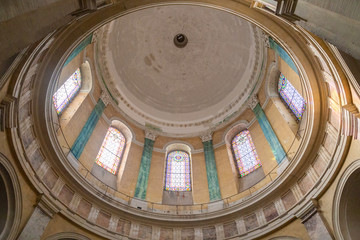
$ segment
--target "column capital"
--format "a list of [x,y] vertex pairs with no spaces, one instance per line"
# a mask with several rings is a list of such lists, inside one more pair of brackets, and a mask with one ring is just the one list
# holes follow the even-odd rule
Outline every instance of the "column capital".
[[100,32],[99,34],[99,30],[95,31],[94,31],[92,36],[92,40],[91,43],[97,43],[99,38]]
[[154,130],[149,129],[145,129],[145,138],[147,138],[151,140],[155,141],[155,140],[158,135]]
[[111,98],[107,91],[102,90],[101,93],[100,98],[103,102],[105,105],[106,106],[111,103]]
[[37,207],[43,211],[48,217],[53,218],[54,215],[60,211],[60,210],[50,199],[47,195],[44,194],[40,196],[39,199]]
[[249,108],[251,108],[253,110],[259,102],[258,98],[256,94],[253,94],[248,100],[247,104]]
[[270,48],[269,36],[266,32],[262,31],[262,37],[264,44],[264,45],[266,48]]
[[303,208],[302,210],[295,214],[296,217],[300,219],[301,219],[302,223],[304,223],[305,222],[315,214],[317,213],[318,209],[318,203],[316,199],[311,199]]
[[200,137],[202,141],[202,142],[206,142],[212,140],[212,136],[213,132],[210,130],[209,130],[205,132],[200,135]]

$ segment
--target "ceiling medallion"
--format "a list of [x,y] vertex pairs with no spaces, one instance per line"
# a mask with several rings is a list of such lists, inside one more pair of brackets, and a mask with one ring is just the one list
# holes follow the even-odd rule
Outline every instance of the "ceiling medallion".
[[174,43],[176,47],[181,48],[185,47],[186,46],[188,42],[188,37],[187,39],[186,35],[179,33],[181,34],[177,34],[174,38]]

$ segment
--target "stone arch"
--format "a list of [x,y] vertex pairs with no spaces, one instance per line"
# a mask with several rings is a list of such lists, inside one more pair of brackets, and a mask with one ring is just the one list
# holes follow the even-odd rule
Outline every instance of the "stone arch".
[[360,190],[358,186],[360,185],[360,159],[350,164],[342,175],[340,179],[335,192],[333,208],[333,214],[334,230],[336,239],[360,239],[360,230],[358,224],[360,221],[360,209],[358,208],[358,204],[360,197]]
[[0,153],[0,206],[1,204],[0,213],[1,218],[0,221],[0,239],[16,239],[16,234],[18,231],[19,226],[21,217],[22,201],[22,197],[19,183],[16,172],[9,161],[4,155]]

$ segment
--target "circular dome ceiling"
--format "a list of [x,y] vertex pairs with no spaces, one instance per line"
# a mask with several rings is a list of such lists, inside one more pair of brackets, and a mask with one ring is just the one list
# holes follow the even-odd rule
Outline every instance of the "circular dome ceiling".
[[[97,32],[99,36],[97,46],[98,50],[97,59],[107,88],[116,100],[121,111],[142,126],[151,126],[163,133],[182,135],[194,135],[215,127],[229,118],[239,114],[239,110],[244,103],[255,86],[259,75],[262,58],[258,39],[259,31],[256,27],[240,17],[224,11],[207,7],[191,5],[166,5],[158,7],[150,7],[126,14],[106,25]],[[174,44],[174,37],[179,34],[184,34],[187,38],[187,44],[180,48]]]

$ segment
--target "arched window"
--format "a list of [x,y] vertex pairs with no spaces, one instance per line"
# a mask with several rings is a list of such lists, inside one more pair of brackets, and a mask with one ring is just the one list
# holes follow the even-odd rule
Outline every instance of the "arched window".
[[280,95],[294,114],[298,120],[300,120],[305,109],[306,103],[304,99],[288,80],[286,78],[283,74],[280,74],[280,76],[278,84],[278,91]]
[[111,173],[115,175],[117,172],[123,152],[123,151],[125,147],[125,138],[121,132],[117,129],[111,126],[108,130],[104,140],[96,158],[96,163]]
[[81,87],[81,75],[79,67],[66,81],[54,94],[53,97],[53,101],[57,114],[60,115],[78,93]]
[[166,175],[165,186],[165,190],[170,191],[191,191],[190,168],[190,157],[188,153],[184,151],[176,150],[177,151],[172,151],[168,154],[167,159],[166,170],[165,177]]
[[239,133],[233,138],[232,143],[232,147],[234,154],[239,173],[241,177],[246,175],[252,172],[256,169],[262,166],[260,161],[254,145],[252,139],[248,130],[244,130]]

